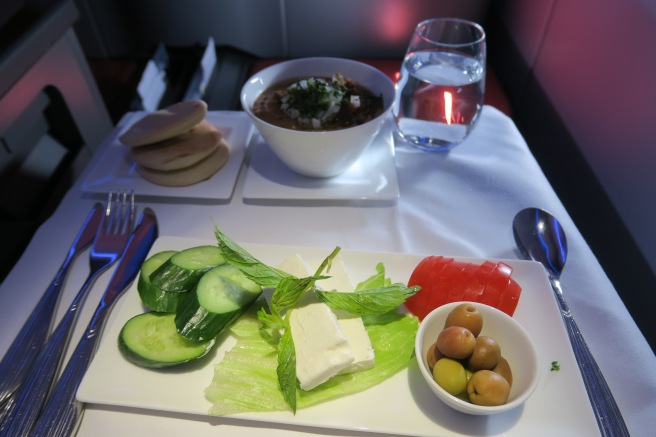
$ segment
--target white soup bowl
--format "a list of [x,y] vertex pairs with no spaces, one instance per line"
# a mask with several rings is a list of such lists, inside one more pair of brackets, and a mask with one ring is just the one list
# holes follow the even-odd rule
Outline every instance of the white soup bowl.
[[[292,170],[304,176],[323,178],[336,176],[348,170],[359,158],[379,132],[393,105],[395,94],[394,84],[383,72],[366,64],[348,59],[320,57],[316,58],[302,58],[280,62],[262,70],[247,80],[241,91],[241,104],[243,109],[250,118],[259,132],[277,157]],[[332,77],[336,72],[371,91],[375,95],[382,95],[384,110],[379,116],[363,124],[339,130],[319,131],[304,131],[282,128],[264,121],[257,117],[252,110],[255,101],[259,95],[273,85],[286,80],[313,77]]]

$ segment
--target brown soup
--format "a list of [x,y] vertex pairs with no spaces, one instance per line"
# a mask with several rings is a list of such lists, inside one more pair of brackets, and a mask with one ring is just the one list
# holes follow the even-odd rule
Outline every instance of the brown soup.
[[326,77],[296,78],[279,82],[270,87],[257,97],[252,109],[254,114],[264,121],[283,128],[306,131],[321,131],[345,129],[365,123],[377,117],[382,113],[384,108],[382,95],[377,96],[364,87],[337,73],[332,78]]

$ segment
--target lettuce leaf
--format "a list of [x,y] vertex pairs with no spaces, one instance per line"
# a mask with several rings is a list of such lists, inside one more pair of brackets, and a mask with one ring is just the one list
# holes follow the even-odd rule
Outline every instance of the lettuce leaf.
[[[213,381],[205,391],[206,398],[212,403],[209,414],[219,416],[244,412],[289,411],[290,407],[285,401],[278,382],[277,369],[277,344],[266,340],[260,333],[260,325],[256,313],[264,303],[259,301],[231,327],[231,334],[237,338],[237,343],[216,366]],[[365,390],[383,381],[406,367],[413,358],[415,336],[419,323],[417,318],[397,313],[388,313],[363,318],[376,355],[376,364],[373,368],[354,373],[335,376],[325,383],[309,391],[297,390],[297,408],[302,409],[319,403]]]

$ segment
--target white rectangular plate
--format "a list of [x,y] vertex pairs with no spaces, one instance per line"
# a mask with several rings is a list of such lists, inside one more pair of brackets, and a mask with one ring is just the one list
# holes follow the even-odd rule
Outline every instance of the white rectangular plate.
[[[503,260],[514,268],[513,276],[524,289],[514,317],[524,326],[537,344],[542,369],[538,389],[525,405],[510,412],[494,416],[470,416],[454,411],[439,401],[425,384],[414,361],[407,369],[369,390],[298,411],[295,416],[289,412],[249,413],[230,416],[230,423],[262,427],[254,422],[266,422],[278,428],[301,426],[419,436],[502,435],[506,436],[565,435],[589,435],[597,432],[597,426],[551,290],[542,266],[530,261]],[[126,361],[117,349],[117,337],[122,326],[130,318],[144,311],[134,284],[119,303],[114,322],[105,333],[98,351],[82,383],[77,396],[83,402],[206,416],[210,405],[202,392],[212,382],[214,365],[235,342],[227,337],[210,356],[185,366],[156,371],[138,367]],[[406,282],[415,266],[424,257],[420,255],[342,251],[343,258],[353,280],[360,281],[375,273],[375,264],[383,262],[392,281]],[[333,248],[313,248],[261,245],[242,245],[257,258],[268,264],[277,265],[284,259],[297,253],[310,260],[323,259]],[[177,250],[213,242],[172,237],[159,237],[150,253],[171,249]],[[558,372],[550,371],[551,361],[559,361],[561,368]],[[207,417],[214,424],[226,419]],[[479,259],[462,259],[478,263],[484,261]]]
[[95,166],[88,174],[82,185],[82,192],[106,193],[110,190],[125,189],[134,189],[139,195],[165,197],[206,199],[227,200],[232,196],[236,180],[244,158],[246,148],[254,130],[253,126],[243,112],[233,111],[212,111],[207,114],[206,119],[215,126],[221,130],[230,148],[230,155],[229,160],[224,167],[208,179],[193,185],[182,187],[170,187],[154,184],[142,178],[137,171],[135,163],[129,158],[127,147],[118,142],[118,137],[133,124],[145,115],[145,112],[137,112],[129,114],[127,119],[122,120],[120,129],[115,130],[115,136],[110,139]]
[[295,173],[277,158],[269,146],[259,134],[254,139],[243,192],[244,199],[257,200],[364,200],[395,201],[399,196],[399,190],[395,164],[394,147],[392,135],[392,124],[391,119],[386,122],[377,136],[354,165],[343,174],[330,178],[311,178]]

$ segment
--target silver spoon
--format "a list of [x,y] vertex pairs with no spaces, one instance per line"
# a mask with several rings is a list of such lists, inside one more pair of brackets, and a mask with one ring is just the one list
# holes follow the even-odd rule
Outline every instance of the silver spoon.
[[518,249],[524,257],[541,263],[545,267],[565,324],[580,371],[602,436],[626,436],[630,435],[614,398],[572,315],[566,302],[559,281],[567,256],[567,243],[565,234],[558,220],[546,211],[535,208],[528,208],[518,212],[513,221],[513,233]]

